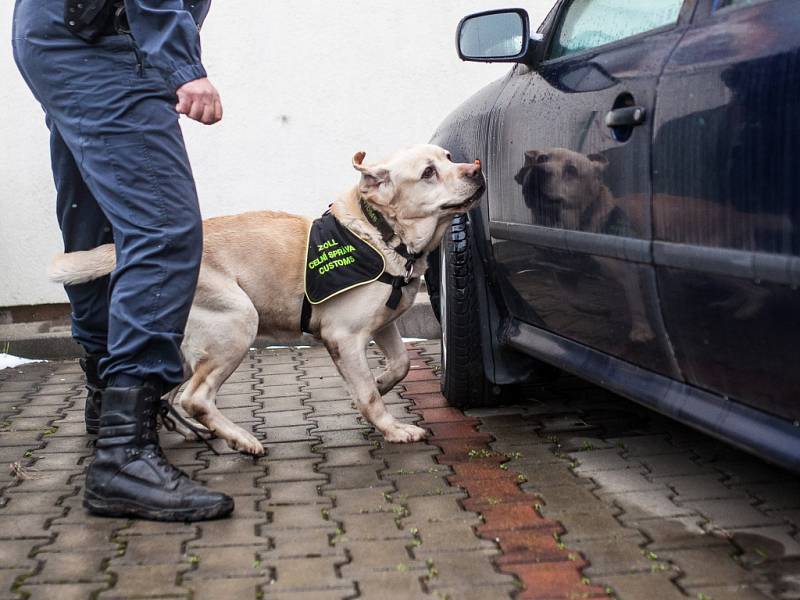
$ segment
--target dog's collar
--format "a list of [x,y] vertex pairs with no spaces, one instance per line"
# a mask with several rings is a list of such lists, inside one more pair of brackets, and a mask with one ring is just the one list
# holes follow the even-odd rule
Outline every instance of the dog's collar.
[[[381,212],[376,209],[368,203],[363,197],[359,198],[362,212],[370,224],[378,230],[384,243],[388,244],[395,237],[400,238],[393,229]],[[424,253],[411,253],[402,241],[396,246],[389,247],[401,256],[406,259],[406,277],[409,279],[415,261],[422,257]]]
[[387,243],[396,235],[393,229],[382,214],[368,203],[362,196],[359,200],[362,212],[372,226],[373,225],[379,232],[384,242]]

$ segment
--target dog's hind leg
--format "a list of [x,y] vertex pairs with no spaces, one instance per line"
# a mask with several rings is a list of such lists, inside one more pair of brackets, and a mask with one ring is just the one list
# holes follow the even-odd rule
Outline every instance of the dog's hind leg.
[[[174,425],[174,431],[182,436],[187,441],[198,441],[201,435],[205,439],[209,439],[213,435],[204,427],[196,422],[192,424],[194,431],[176,419],[169,419],[170,427]],[[176,409],[176,399],[180,391],[181,385],[175,387],[165,394],[162,398],[174,409]],[[187,361],[183,359],[184,383],[191,377],[191,369]],[[167,426],[167,420],[162,418],[162,422]]]
[[[175,431],[182,436],[183,436],[186,441],[198,441],[200,436],[205,439],[210,439],[214,435],[203,426],[198,423],[193,423],[194,431],[176,419],[173,419],[174,423]],[[174,408],[178,404],[176,401],[180,388],[176,387],[166,395],[166,401]]]
[[366,357],[366,337],[354,336],[346,331],[342,335],[323,336],[324,343],[330,354],[361,414],[382,433],[387,441],[403,443],[418,441],[425,437],[427,431],[417,426],[400,422],[386,410]]
[[386,359],[386,369],[375,379],[380,394],[384,395],[407,375],[410,365],[410,361],[396,324],[392,322],[374,334],[374,340],[383,352]]
[[239,365],[246,355],[256,335],[258,324],[258,316],[251,302],[244,292],[237,286],[234,291],[225,290],[225,308],[218,305],[211,308],[193,307],[187,332],[184,353],[193,373],[180,399],[181,405],[188,415],[203,424],[212,434],[224,439],[231,449],[259,456],[265,452],[262,444],[251,434],[225,417],[215,405],[215,398],[220,387]]

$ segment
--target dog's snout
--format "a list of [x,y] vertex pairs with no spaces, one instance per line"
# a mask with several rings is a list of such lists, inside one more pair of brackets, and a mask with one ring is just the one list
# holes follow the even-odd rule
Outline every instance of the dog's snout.
[[481,175],[481,164],[480,160],[475,160],[472,164],[463,166],[463,171],[465,176],[472,179],[478,179]]

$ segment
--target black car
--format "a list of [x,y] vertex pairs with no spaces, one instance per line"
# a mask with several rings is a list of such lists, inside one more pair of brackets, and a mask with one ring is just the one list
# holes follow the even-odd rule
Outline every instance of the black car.
[[488,187],[480,206],[454,222],[426,279],[442,325],[442,389],[451,403],[464,407],[490,403],[502,386],[541,379],[556,366],[794,470],[800,470],[800,38],[800,0],[560,0],[536,33],[530,33],[525,9],[510,9],[469,15],[457,28],[458,53],[464,60],[515,63],[506,76],[480,90],[447,118],[432,138],[460,161],[481,159]]

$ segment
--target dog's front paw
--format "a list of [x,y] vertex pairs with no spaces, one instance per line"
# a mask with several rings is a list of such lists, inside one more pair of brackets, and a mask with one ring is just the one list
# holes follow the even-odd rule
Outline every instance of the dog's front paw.
[[386,441],[393,443],[410,443],[423,440],[427,436],[427,431],[417,426],[400,422],[397,422],[383,432]]

